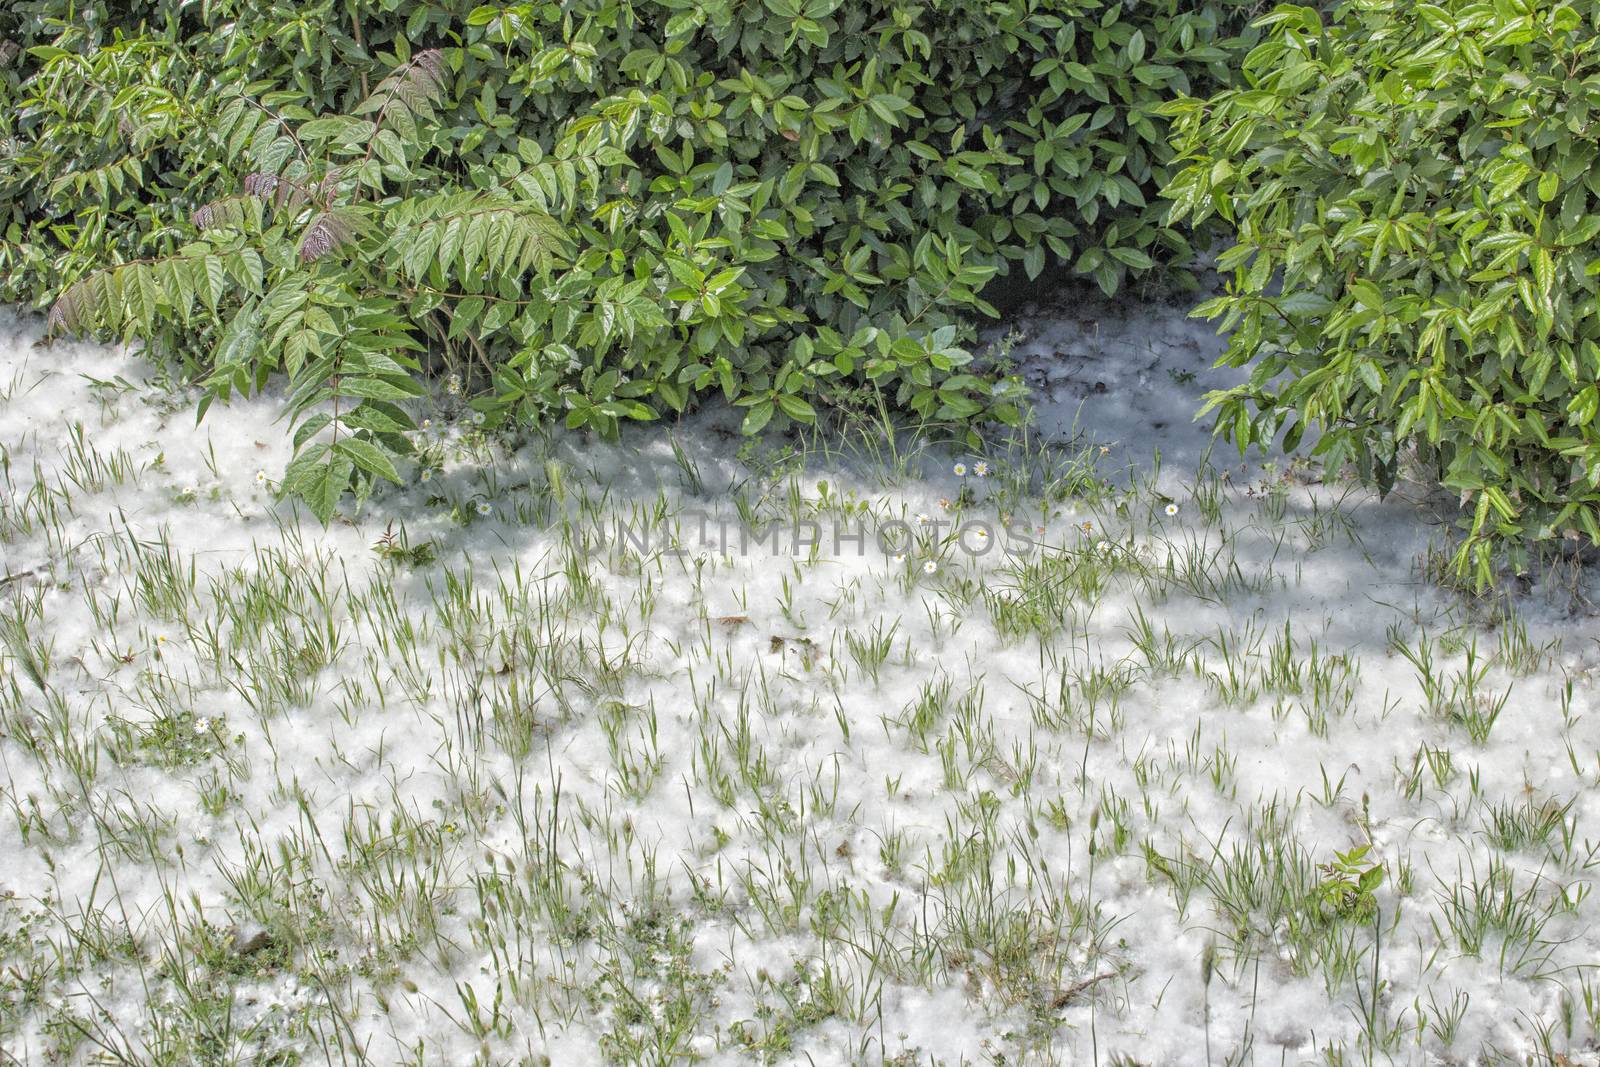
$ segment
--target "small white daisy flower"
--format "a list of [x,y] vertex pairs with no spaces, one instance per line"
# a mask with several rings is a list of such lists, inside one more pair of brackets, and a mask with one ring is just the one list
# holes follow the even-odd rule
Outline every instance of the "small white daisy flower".
[[207,732],[210,726],[210,721],[206,718],[202,717],[195,720],[193,727],[195,735],[202,735]]
[[421,471],[419,478],[420,482],[425,483],[430,482],[433,475],[432,470],[426,468]]
[[1112,546],[1110,542],[1105,540],[1099,540],[1096,545],[1096,550],[1103,555],[1110,555],[1112,550]]
[[447,380],[447,391],[450,395],[454,396],[459,394],[461,390],[461,381],[458,375],[452,373]]
[[927,525],[930,521],[929,516],[924,513],[920,513],[916,516],[918,525]]
[[963,463],[957,462],[953,468],[953,473],[958,477],[965,477],[968,472],[967,466]]
[[906,554],[902,552],[903,553],[896,553],[893,557],[894,562],[898,563],[902,563],[907,559]]
[[478,502],[475,506],[476,513],[480,516],[487,516],[493,511],[493,506],[488,500],[483,500]]
[[268,474],[263,470],[258,470],[255,475],[255,482],[257,486],[265,486],[268,481]]
[[936,561],[930,559],[925,562],[923,566],[924,573],[931,574],[936,572],[938,568],[938,565]]
[[990,468],[986,461],[978,461],[973,468],[975,475],[981,478],[987,477],[990,472]]
[[471,421],[476,426],[483,426],[486,421],[486,416],[484,412],[479,411],[473,413]]
[[980,528],[974,534],[981,543],[988,540],[990,536],[989,532],[985,529]]
[[165,644],[168,640],[167,635],[163,634],[157,634],[155,638],[157,645]]
[[429,418],[424,418],[419,425],[419,429],[424,432],[428,431],[432,428],[433,424],[432,420]]
[[1179,506],[1175,503],[1168,503],[1164,509],[1165,513],[1169,518],[1177,515],[1179,511]]

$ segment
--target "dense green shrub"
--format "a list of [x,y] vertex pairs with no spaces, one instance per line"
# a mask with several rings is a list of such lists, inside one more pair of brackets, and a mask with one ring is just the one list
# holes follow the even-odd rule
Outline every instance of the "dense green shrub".
[[1342,5],[1326,23],[1308,7],[1281,7],[1262,22],[1267,36],[1248,57],[1241,86],[1169,106],[1186,165],[1167,189],[1175,221],[1218,213],[1236,226],[1238,244],[1220,257],[1233,276],[1227,294],[1201,308],[1233,328],[1228,360],[1253,367],[1247,384],[1211,396],[1222,429],[1243,446],[1285,434],[1291,448],[1308,425],[1321,432],[1316,447],[1332,469],[1350,465],[1386,491],[1407,454],[1470,505],[1456,565],[1487,581],[1494,549],[1570,534],[1600,541],[1600,312],[1596,304],[1600,257],[1600,53],[1600,3],[1360,0]]
[[776,420],[812,421],[818,404],[892,407],[935,422],[1016,421],[1021,388],[966,352],[987,280],[1014,267],[1035,276],[1055,261],[1113,291],[1131,274],[1183,263],[1190,249],[1157,200],[1171,155],[1159,104],[1181,94],[1208,91],[1227,77],[1244,0],[851,0],[572,0],[564,4],[383,0],[101,4],[38,0],[14,7],[9,37],[24,45],[5,74],[0,162],[0,296],[52,306],[55,329],[119,331],[194,360],[217,393],[257,388],[274,372],[290,376],[300,452],[287,482],[326,515],[345,486],[392,476],[424,373],[451,368],[489,421],[560,419],[611,434],[620,422],[681,411],[712,390],[745,409],[747,432]]

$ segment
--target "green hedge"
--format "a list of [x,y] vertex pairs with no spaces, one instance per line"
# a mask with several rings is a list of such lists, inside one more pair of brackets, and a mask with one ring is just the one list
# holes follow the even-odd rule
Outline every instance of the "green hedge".
[[819,406],[887,406],[935,422],[1017,421],[1022,388],[968,353],[985,283],[1001,271],[1074,271],[1114,292],[1131,274],[1181,269],[1191,250],[1156,195],[1171,176],[1163,102],[1223,85],[1237,59],[1244,0],[992,0],[679,0],[480,4],[402,1],[38,3],[12,5],[0,112],[0,297],[51,307],[52,328],[142,336],[156,351],[194,360],[217,395],[259,387],[277,372],[290,377],[299,451],[286,483],[326,516],[344,489],[398,476],[414,398],[431,372],[453,370],[488,420],[563,421],[613,434],[621,421],[680,412],[714,391],[744,409],[747,432],[783,420],[813,421]]
[[1307,425],[1321,431],[1315,448],[1332,468],[1351,466],[1386,491],[1408,455],[1469,505],[1457,565],[1487,583],[1500,547],[1524,562],[1528,544],[1569,534],[1600,543],[1600,210],[1600,3],[1360,0],[1342,5],[1326,22],[1311,8],[1283,6],[1263,21],[1266,37],[1244,63],[1243,85],[1167,107],[1186,164],[1167,189],[1176,223],[1219,214],[1236,227],[1238,244],[1220,258],[1233,280],[1226,295],[1201,308],[1233,328],[1228,359],[1253,368],[1248,383],[1212,396],[1222,430],[1243,446],[1285,433],[1292,448]]

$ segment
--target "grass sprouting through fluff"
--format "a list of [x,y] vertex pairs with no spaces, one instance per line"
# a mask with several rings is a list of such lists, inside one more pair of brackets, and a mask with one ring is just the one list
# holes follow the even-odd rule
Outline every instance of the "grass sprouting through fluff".
[[[1029,1063],[1212,1062],[1586,1060],[1600,1024],[1595,844],[1600,757],[1592,631],[1534,596],[1487,607],[1418,577],[1430,533],[1406,510],[1294,469],[1115,472],[1098,445],[1033,444],[960,457],[929,450],[900,470],[846,455],[726,457],[710,428],[600,450],[563,437],[507,446],[467,418],[420,444],[422,477],[324,529],[262,490],[283,459],[266,430],[208,440],[159,389],[108,386],[137,365],[105,350],[46,353],[10,348],[0,403],[0,769],[0,1043],[15,1062],[262,1063]],[[269,423],[273,407],[239,400],[230,427]],[[887,549],[832,537],[859,528],[900,535]]]

